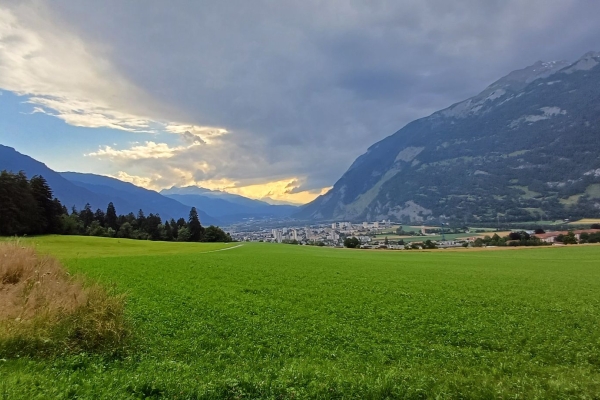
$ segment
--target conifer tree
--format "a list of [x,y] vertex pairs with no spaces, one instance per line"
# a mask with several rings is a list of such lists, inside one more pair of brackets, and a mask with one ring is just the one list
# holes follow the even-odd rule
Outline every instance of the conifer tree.
[[107,210],[105,216],[105,223],[106,227],[112,228],[114,231],[118,230],[118,219],[114,205],[111,201],[107,206]]
[[98,208],[94,214],[94,221],[96,221],[98,222],[100,226],[105,227],[105,214],[102,210]]
[[196,208],[192,206],[189,216],[188,223],[188,227],[190,234],[190,240],[195,242],[202,241],[204,234],[204,229],[201,225]]
[[84,228],[88,229],[86,228],[93,222],[94,218],[94,214],[89,203],[86,203],[83,210],[80,213],[80,218],[84,225]]

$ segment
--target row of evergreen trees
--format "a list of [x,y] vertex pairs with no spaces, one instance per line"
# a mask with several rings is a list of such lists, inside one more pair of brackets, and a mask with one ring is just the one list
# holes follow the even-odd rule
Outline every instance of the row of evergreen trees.
[[93,211],[88,203],[80,212],[74,206],[70,212],[58,199],[53,197],[53,193],[43,176],[34,176],[29,181],[23,171],[15,174],[3,170],[0,174],[0,236],[48,234],[83,235],[152,240],[195,242],[231,242],[231,237],[221,229],[212,225],[207,228],[202,226],[196,209],[192,207],[187,221],[183,218],[163,222],[158,214],[145,215],[141,208],[137,214],[118,215],[112,202],[108,204],[106,211],[99,209]]
[[62,226],[61,221],[61,216],[66,210],[58,200],[53,198],[52,191],[43,177],[35,176],[29,181],[23,172],[14,174],[3,170],[0,174],[0,235],[15,235],[32,234],[61,233]]

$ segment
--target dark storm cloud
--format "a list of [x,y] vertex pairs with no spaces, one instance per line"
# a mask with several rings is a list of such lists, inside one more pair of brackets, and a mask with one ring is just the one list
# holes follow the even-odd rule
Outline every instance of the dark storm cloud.
[[589,50],[598,50],[600,2],[593,0],[476,0],[454,1],[441,0],[387,1],[300,1],[296,2],[242,1],[212,2],[188,1],[102,1],[53,1],[53,13],[87,40],[105,45],[98,47],[122,74],[153,97],[168,105],[170,112],[195,124],[224,127],[229,131],[218,148],[195,146],[166,162],[181,169],[200,158],[215,168],[192,172],[203,179],[229,178],[249,182],[269,181],[284,177],[306,177],[301,186],[292,188],[294,192],[332,185],[357,157],[373,144],[416,118],[422,117],[474,94],[507,73],[540,60],[575,59]]
[[181,134],[184,141],[190,144],[206,144],[206,143],[200,136],[196,135],[195,135],[189,131],[186,131],[182,134]]

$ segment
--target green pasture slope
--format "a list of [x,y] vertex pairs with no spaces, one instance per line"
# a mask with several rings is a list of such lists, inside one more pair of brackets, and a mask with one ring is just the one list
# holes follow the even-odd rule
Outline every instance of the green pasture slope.
[[213,251],[234,245],[160,243],[94,238],[50,237],[33,239],[40,250],[57,254],[72,271],[79,271],[128,293],[127,311],[138,335],[136,347],[123,359],[104,359],[100,356],[81,354],[52,359],[10,359],[0,361],[0,399],[69,398],[110,399],[136,398],[203,399],[305,398],[402,399],[406,398],[525,399],[570,398],[597,399],[600,395],[600,246],[483,251],[398,252],[349,250],[270,244],[250,244],[224,251]]

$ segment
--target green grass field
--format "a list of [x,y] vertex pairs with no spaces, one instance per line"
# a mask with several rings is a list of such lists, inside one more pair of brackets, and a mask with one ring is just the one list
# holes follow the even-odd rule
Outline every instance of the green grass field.
[[29,239],[37,248],[57,255],[71,271],[81,272],[128,294],[127,312],[138,336],[130,355],[118,360],[87,354],[66,356],[55,359],[1,359],[0,364],[0,399],[72,399],[170,398],[179,399],[244,398],[352,398],[356,399],[409,398],[521,399],[572,398],[599,398],[600,382],[600,245],[510,250],[406,252],[367,251],[270,244],[250,244],[224,251],[213,251],[236,245],[160,243],[98,238],[48,237]]

